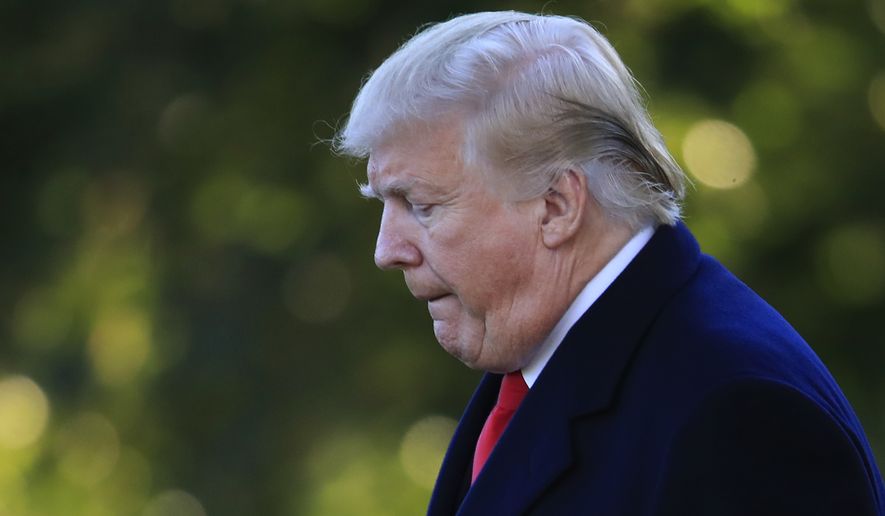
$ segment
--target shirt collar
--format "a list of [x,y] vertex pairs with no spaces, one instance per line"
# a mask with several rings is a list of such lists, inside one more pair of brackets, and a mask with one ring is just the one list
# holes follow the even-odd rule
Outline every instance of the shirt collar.
[[527,385],[531,388],[546,365],[571,328],[623,271],[649,241],[654,233],[654,227],[648,226],[636,233],[621,249],[586,285],[574,300],[568,309],[541,345],[533,358],[527,366],[522,369],[522,374]]

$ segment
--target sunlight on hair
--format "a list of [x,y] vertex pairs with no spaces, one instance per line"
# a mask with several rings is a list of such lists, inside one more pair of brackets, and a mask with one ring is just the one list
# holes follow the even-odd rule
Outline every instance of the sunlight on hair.
[[403,467],[410,479],[420,486],[432,489],[442,460],[457,423],[451,418],[440,416],[429,416],[418,421],[411,426],[406,433],[401,443],[399,456]]
[[15,375],[0,380],[0,447],[15,449],[27,446],[35,442],[43,434],[49,415],[49,404],[46,396],[41,388],[32,380],[26,376]]
[[291,313],[304,322],[322,323],[337,319],[349,304],[351,293],[351,275],[345,263],[335,255],[322,255],[314,258],[304,266],[290,271],[282,285],[284,302]]
[[99,315],[88,340],[89,357],[97,378],[102,382],[109,385],[119,385],[127,383],[134,379],[144,365],[151,352],[151,331],[149,318],[146,313],[133,309],[120,309]]
[[168,490],[159,494],[152,498],[143,512],[143,516],[206,516],[206,512],[198,499],[189,493],[181,490]]
[[697,122],[691,127],[686,135],[682,145],[683,157],[689,171],[702,183],[710,187],[724,189],[737,187],[749,179],[756,165],[756,155],[750,140],[741,129],[725,121],[708,119]]
[[116,429],[108,419],[100,414],[85,412],[77,415],[60,429],[56,444],[59,458],[58,465],[60,474],[73,484],[89,487],[96,485],[108,477],[114,470],[120,455],[120,440]]
[[868,93],[869,108],[872,115],[875,120],[884,131],[885,129],[885,71],[880,71],[873,79],[870,83]]
[[817,252],[817,269],[819,282],[836,300],[849,305],[867,305],[879,300],[885,292],[885,239],[880,228],[870,225],[859,224],[844,226],[834,229],[819,242]]

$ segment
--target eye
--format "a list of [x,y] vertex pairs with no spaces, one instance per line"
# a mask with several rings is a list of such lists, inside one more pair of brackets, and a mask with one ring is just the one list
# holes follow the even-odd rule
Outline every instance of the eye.
[[410,204],[412,213],[418,218],[421,219],[429,217],[431,215],[435,205],[431,204],[422,204]]

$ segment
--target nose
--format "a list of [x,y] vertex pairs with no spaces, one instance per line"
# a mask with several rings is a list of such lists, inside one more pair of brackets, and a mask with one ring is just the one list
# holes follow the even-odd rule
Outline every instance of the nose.
[[376,266],[383,270],[404,269],[420,265],[422,259],[420,251],[413,243],[408,232],[407,221],[400,215],[396,213],[396,208],[389,203],[385,203],[377,238],[374,259]]

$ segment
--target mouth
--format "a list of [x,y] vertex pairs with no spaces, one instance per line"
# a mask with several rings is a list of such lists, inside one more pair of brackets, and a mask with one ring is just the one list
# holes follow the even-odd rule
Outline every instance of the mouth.
[[431,317],[436,323],[445,319],[451,314],[451,304],[444,300],[452,296],[452,294],[440,294],[442,295],[427,296],[426,298],[428,311]]

